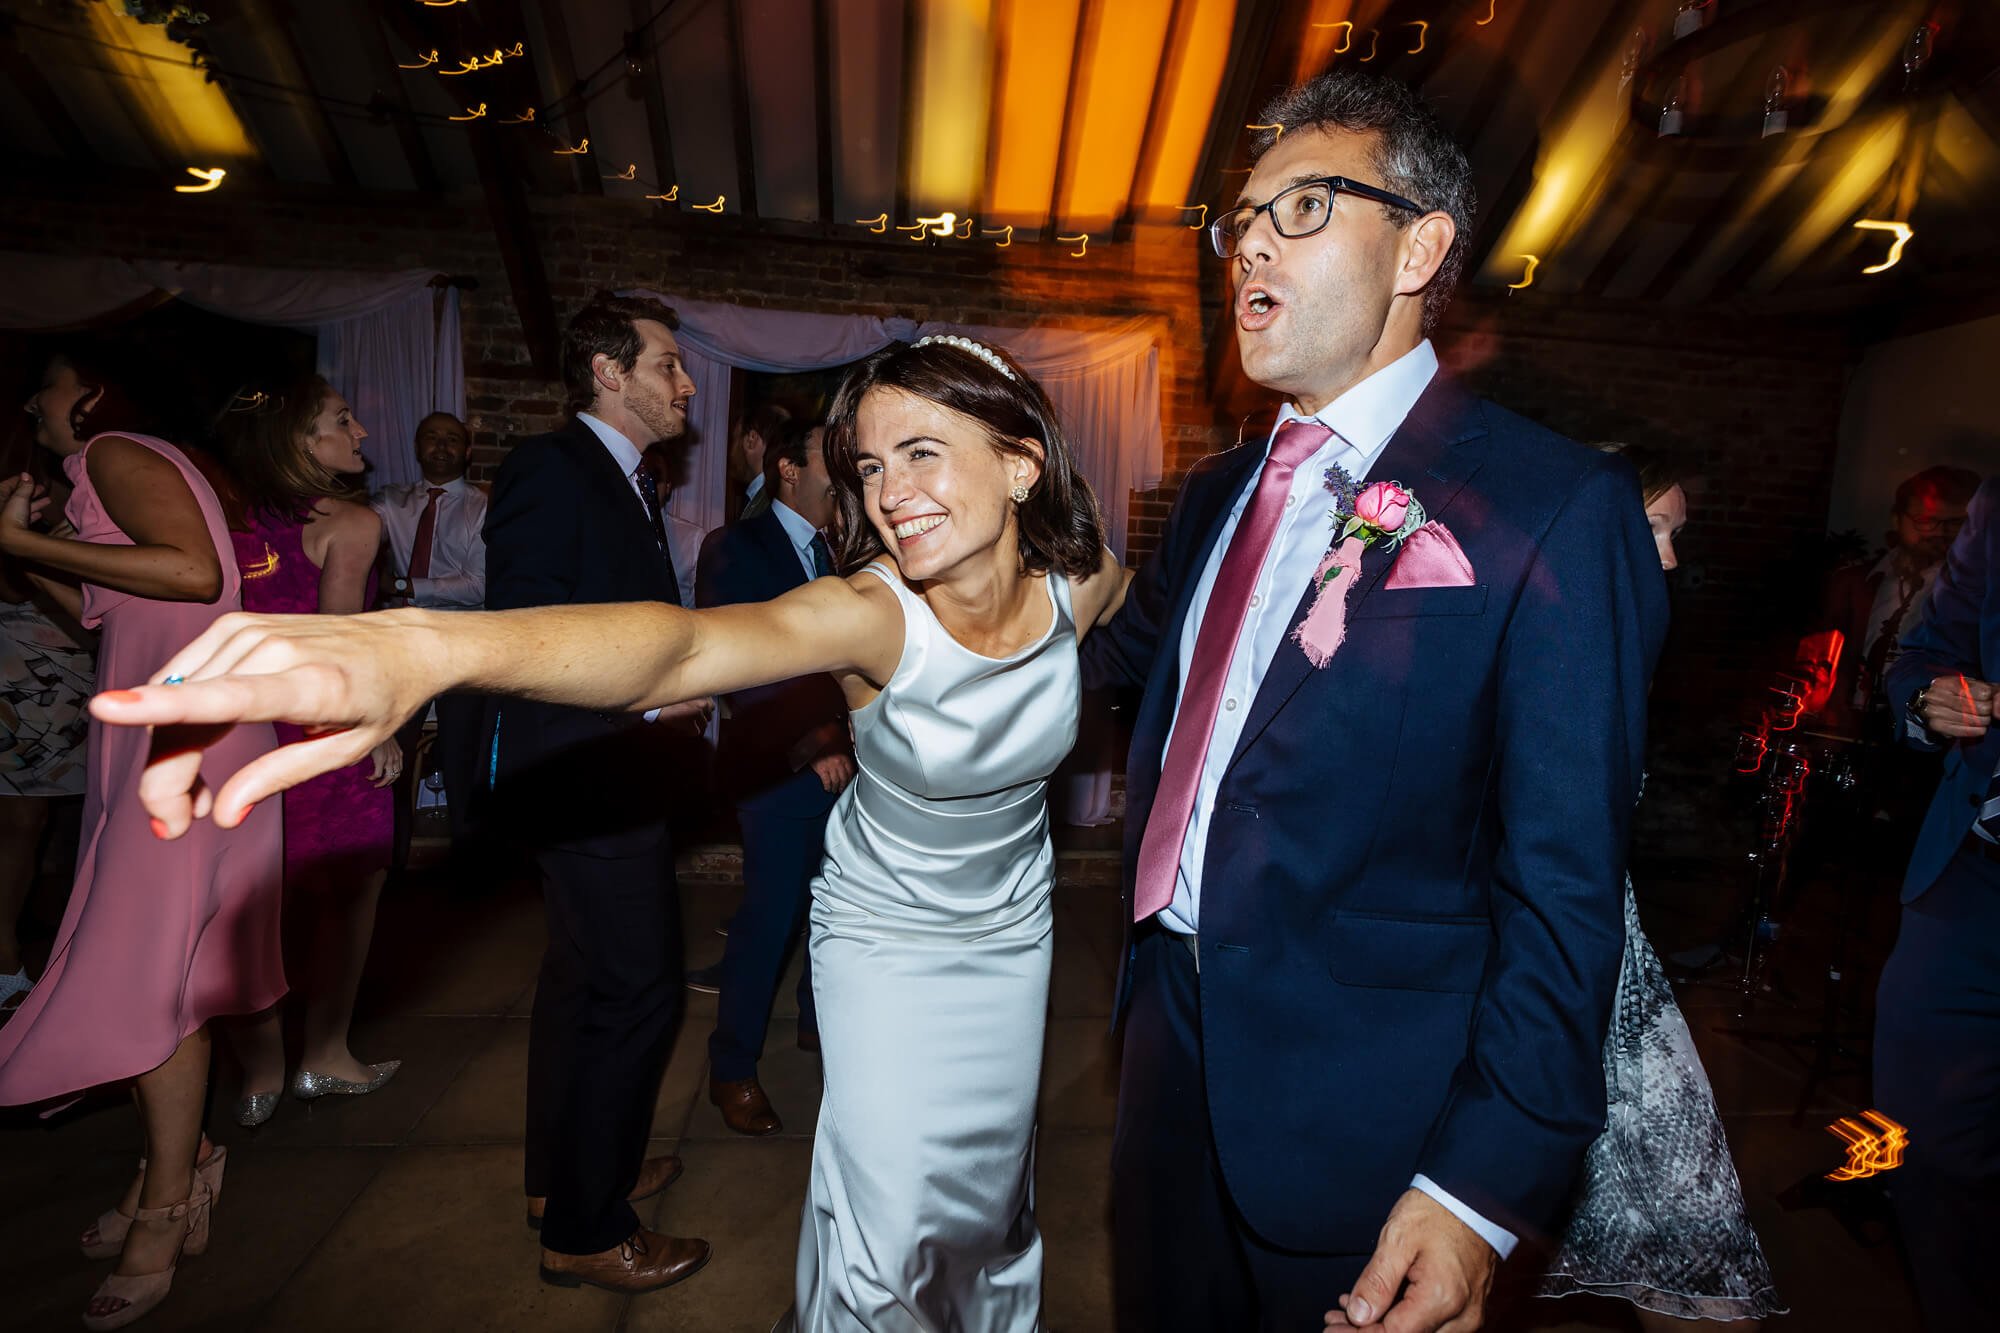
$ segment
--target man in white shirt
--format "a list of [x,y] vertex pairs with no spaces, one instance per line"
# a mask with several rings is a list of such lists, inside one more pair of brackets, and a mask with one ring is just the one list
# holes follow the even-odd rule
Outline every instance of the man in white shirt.
[[[380,518],[391,565],[390,595],[395,602],[430,609],[479,609],[485,596],[485,545],[482,531],[487,511],[487,495],[466,477],[470,437],[463,422],[449,412],[438,411],[419,421],[413,444],[423,481],[384,489],[370,501]],[[456,844],[467,832],[470,807],[476,791],[484,704],[476,695],[452,695],[435,700],[439,769],[444,779],[450,828]],[[410,753],[421,727],[421,716],[406,730],[405,753]]]

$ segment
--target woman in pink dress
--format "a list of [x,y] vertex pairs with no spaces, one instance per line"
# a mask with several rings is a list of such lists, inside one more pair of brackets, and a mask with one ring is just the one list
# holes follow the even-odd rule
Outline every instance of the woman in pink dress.
[[[234,479],[232,541],[243,576],[243,608],[255,612],[350,614],[366,610],[374,600],[374,572],[382,525],[357,484],[367,464],[358,446],[367,433],[344,400],[319,376],[310,376],[274,392],[250,391],[236,398],[218,426]],[[392,739],[357,765],[321,776],[289,792],[284,807],[286,934],[290,943],[295,1001],[302,1005],[300,1059],[289,1086],[297,1099],[373,1092],[396,1074],[400,1061],[363,1064],[349,1050],[349,1029],[393,845],[392,785],[401,770],[401,752]],[[276,1010],[228,1028],[245,1070],[244,1096],[237,1108],[237,1122],[253,1128],[271,1117],[286,1081],[282,1030]],[[300,740],[302,732],[280,725],[280,742]]]
[[[209,1019],[268,1008],[285,990],[279,935],[281,830],[277,811],[259,811],[240,827],[167,844],[156,837],[136,790],[150,745],[146,732],[90,725],[83,832],[75,884],[45,976],[0,1033],[0,1105],[41,1102],[130,1078],[145,1133],[140,1175],[121,1203],[83,1233],[85,1254],[119,1261],[88,1306],[85,1326],[105,1330],[133,1322],[165,1298],[179,1257],[206,1250],[210,1208],[220,1188],[225,1152],[206,1143],[200,1126],[210,1060]],[[99,692],[142,684],[185,639],[240,606],[238,569],[217,495],[185,453],[137,429],[147,418],[83,356],[56,357],[25,409],[36,419],[36,442],[59,456],[75,489],[66,510],[77,538],[47,537],[29,526],[40,506],[27,475],[0,480],[0,551],[82,580],[84,624],[102,629],[96,675]],[[273,731],[262,724],[236,726],[219,742],[243,761],[274,747]]]

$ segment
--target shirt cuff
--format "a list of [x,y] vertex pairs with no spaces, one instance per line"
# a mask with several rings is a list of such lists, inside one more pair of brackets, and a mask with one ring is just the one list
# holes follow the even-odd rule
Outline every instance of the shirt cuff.
[[649,724],[656,722],[664,710],[663,708],[654,708],[645,711],[642,716],[644,721]]
[[1417,1174],[1412,1181],[1412,1187],[1424,1193],[1442,1206],[1486,1241],[1503,1261],[1510,1256],[1519,1239],[1512,1233],[1498,1226],[1474,1211],[1423,1174]]

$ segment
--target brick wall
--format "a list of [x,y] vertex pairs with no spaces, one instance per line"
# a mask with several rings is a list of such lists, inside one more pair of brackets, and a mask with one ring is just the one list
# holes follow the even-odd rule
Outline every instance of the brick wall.
[[[1702,474],[1676,585],[1677,630],[1661,692],[1670,697],[1741,689],[1776,637],[1772,623],[1796,597],[1801,562],[1822,531],[1841,395],[1854,351],[1832,335],[1728,312],[1605,307],[1534,290],[1510,296],[1461,298],[1438,341],[1447,364],[1504,405],[1583,440],[1617,438],[1680,448]],[[1195,459],[1234,440],[1241,394],[1212,387],[1212,359],[1202,343],[1221,300],[1217,265],[1199,258],[1197,234],[1179,228],[1092,250],[1080,260],[1055,247],[925,246],[894,238],[864,242],[741,236],[730,219],[664,221],[651,206],[579,197],[535,203],[535,226],[559,319],[599,286],[648,285],[696,298],[841,313],[911,316],[1000,325],[1130,315],[1160,317],[1168,333],[1161,366],[1167,478],[1161,491],[1130,497],[1134,555],[1150,551],[1180,476]],[[561,393],[531,368],[498,247],[477,197],[411,199],[390,205],[276,200],[231,193],[142,199],[105,187],[70,187],[0,212],[0,249],[385,270],[428,265],[479,279],[463,300],[469,406],[477,418],[475,467],[488,474],[513,439],[556,423]]]

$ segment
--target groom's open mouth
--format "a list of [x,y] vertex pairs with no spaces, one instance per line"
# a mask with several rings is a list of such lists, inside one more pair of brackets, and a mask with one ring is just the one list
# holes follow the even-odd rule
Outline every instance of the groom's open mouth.
[[1236,312],[1239,328],[1248,331],[1260,330],[1269,326],[1277,316],[1282,304],[1268,288],[1261,284],[1252,283],[1239,289],[1236,305]]

